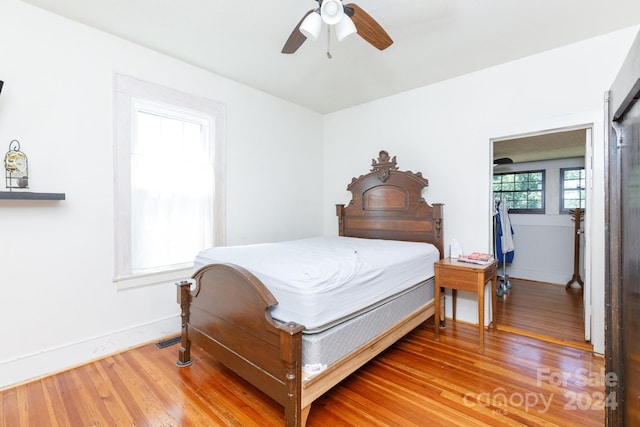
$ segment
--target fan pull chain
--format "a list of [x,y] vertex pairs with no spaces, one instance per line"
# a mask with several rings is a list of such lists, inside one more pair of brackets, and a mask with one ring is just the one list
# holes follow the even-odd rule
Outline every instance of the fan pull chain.
[[330,40],[331,42],[330,33],[331,25],[328,25],[327,28],[327,50],[326,54],[328,59],[332,59],[332,56],[330,52]]

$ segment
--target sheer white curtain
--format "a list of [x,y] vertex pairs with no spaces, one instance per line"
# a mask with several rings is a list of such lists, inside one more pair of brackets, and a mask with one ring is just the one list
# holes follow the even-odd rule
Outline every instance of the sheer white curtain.
[[134,123],[137,131],[132,138],[131,161],[131,274],[189,266],[197,252],[213,245],[214,167],[210,127],[211,121],[197,116],[172,117],[172,113],[149,105],[136,103]]

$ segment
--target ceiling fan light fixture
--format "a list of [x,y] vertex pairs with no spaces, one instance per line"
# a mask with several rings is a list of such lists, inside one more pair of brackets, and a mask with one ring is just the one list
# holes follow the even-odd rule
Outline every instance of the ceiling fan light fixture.
[[286,54],[294,54],[308,38],[314,41],[318,38],[324,23],[328,24],[327,42],[332,41],[331,29],[333,25],[337,40],[341,41],[350,35],[356,33],[366,42],[381,51],[392,45],[393,41],[379,23],[355,3],[342,4],[344,0],[314,0],[318,6],[306,12],[292,31],[280,52]]
[[341,0],[323,0],[321,6],[321,16],[323,21],[329,25],[334,25],[340,22],[344,15],[344,8]]
[[349,36],[356,33],[357,29],[351,18],[345,14],[335,27],[335,32],[337,40],[340,42]]
[[303,21],[300,25],[299,29],[302,34],[307,38],[313,41],[316,41],[320,33],[322,25],[322,20],[320,12],[317,8],[314,12],[309,14]]

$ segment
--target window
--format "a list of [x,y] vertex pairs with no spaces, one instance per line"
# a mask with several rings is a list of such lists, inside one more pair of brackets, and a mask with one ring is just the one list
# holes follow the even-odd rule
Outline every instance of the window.
[[560,171],[560,213],[568,213],[573,209],[578,208],[585,209],[586,200],[585,199],[586,194],[585,183],[585,168],[562,168]]
[[540,213],[544,214],[545,210],[544,202],[545,170],[537,170],[535,171],[530,171],[494,174],[493,179],[493,189],[495,201],[505,200],[511,213]]
[[223,243],[223,165],[222,161],[224,109],[220,104],[116,74],[115,83],[116,150],[115,161],[115,280],[120,288],[169,281],[189,276],[194,256],[202,249]]

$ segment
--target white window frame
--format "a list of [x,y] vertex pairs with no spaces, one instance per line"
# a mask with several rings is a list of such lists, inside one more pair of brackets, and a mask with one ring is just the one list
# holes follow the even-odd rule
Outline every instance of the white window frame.
[[[537,169],[535,170],[528,170],[499,173],[494,173],[493,176],[494,181],[493,186],[494,202],[502,199],[503,195],[506,195],[507,200],[511,200],[512,195],[525,194],[527,197],[532,193],[540,192],[541,196],[540,201],[541,206],[537,208],[519,208],[510,204],[508,206],[510,214],[545,214],[546,186],[546,169]],[[516,178],[521,175],[528,175],[532,173],[541,174],[541,190],[527,189],[519,189],[505,190],[504,188],[505,184],[501,181],[503,176],[514,175]],[[500,177],[501,182],[499,184],[495,183],[496,177]]]
[[192,274],[193,265],[161,271],[139,274],[131,274],[131,181],[130,156],[134,122],[133,114],[139,102],[164,106],[179,113],[180,110],[198,113],[214,119],[212,138],[214,150],[214,246],[221,246],[225,245],[225,205],[226,201],[225,188],[225,139],[226,109],[224,104],[205,98],[192,95],[120,74],[114,73],[114,276],[113,280],[117,288],[121,289],[170,282],[187,278]]
[[[560,182],[559,187],[560,199],[560,203],[559,210],[560,214],[570,214],[572,208],[565,207],[566,200],[565,195],[565,190],[573,191],[577,191],[581,194],[579,198],[580,204],[585,206],[581,208],[584,210],[586,206],[587,181],[587,169],[582,166],[578,167],[568,167],[560,168]],[[585,186],[568,189],[564,187],[567,180],[565,178],[565,171],[573,171],[575,170],[581,171],[584,177],[580,179],[581,183]]]

